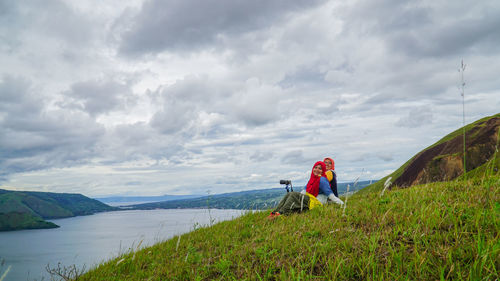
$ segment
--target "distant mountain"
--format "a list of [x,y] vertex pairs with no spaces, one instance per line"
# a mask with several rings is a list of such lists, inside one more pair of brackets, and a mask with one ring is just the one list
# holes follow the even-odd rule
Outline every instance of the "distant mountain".
[[[446,136],[434,144],[418,153],[397,170],[390,175],[382,179],[377,183],[367,188],[366,191],[377,189],[382,189],[385,181],[390,177],[393,186],[404,187],[408,187],[413,185],[452,180],[464,175],[464,168],[463,161],[464,157],[463,127]],[[499,148],[500,120],[500,113],[492,116],[484,118],[465,126],[466,146],[465,160],[466,174],[472,176],[484,174],[487,169],[492,169],[497,171],[500,167],[500,158],[495,153]]]
[[130,203],[136,203],[134,204],[143,203],[148,203],[166,201],[178,200],[196,198],[204,196],[202,195],[164,195],[160,196],[113,196],[107,197],[93,198],[104,203],[116,206],[121,205],[130,205]]
[[92,214],[105,211],[117,210],[117,208],[111,207],[99,201],[86,197],[80,194],[37,192],[25,192],[4,190],[0,189],[0,231],[25,229],[48,228],[52,228],[59,227],[54,223],[45,221],[45,219],[53,219]]
[[[205,208],[228,209],[243,209],[247,210],[252,209],[267,209],[275,207],[286,193],[285,188],[271,188],[273,189],[268,189],[245,191],[231,193],[219,194],[188,199],[166,201],[160,202],[141,204],[131,205],[126,208],[132,209],[162,209]],[[339,194],[345,193],[348,185],[350,185],[350,192],[358,190],[370,184],[372,181],[363,181],[357,183],[355,188],[353,183],[339,183],[338,188]],[[300,188],[295,188],[294,191],[301,191],[302,187]]]

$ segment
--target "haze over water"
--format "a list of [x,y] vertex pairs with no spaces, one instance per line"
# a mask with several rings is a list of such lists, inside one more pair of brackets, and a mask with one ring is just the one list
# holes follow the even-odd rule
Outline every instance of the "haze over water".
[[178,209],[174,210],[144,210],[122,211],[101,213],[89,216],[82,216],[51,221],[61,227],[56,229],[29,230],[6,232],[0,232],[0,265],[0,279],[7,269],[10,269],[4,280],[51,280],[45,268],[49,263],[53,268],[59,261],[63,265],[68,266],[74,264],[81,268],[85,264],[87,270],[100,263],[137,247],[140,242],[142,248],[167,239],[179,234],[188,232],[199,226],[209,225],[211,221],[219,221],[231,219],[241,215],[245,211],[239,210],[227,210],[187,209]]

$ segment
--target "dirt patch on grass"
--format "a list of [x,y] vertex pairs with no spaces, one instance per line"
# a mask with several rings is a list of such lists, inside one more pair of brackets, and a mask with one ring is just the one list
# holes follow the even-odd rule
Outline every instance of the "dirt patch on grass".
[[[407,187],[416,184],[423,184],[431,182],[451,180],[463,174],[463,135],[459,135],[450,140],[432,147],[419,153],[414,159],[406,168],[399,178],[395,180],[394,184],[400,187]],[[495,117],[479,123],[466,133],[466,166],[468,172],[482,165],[490,159],[495,151],[500,123],[500,117]]]

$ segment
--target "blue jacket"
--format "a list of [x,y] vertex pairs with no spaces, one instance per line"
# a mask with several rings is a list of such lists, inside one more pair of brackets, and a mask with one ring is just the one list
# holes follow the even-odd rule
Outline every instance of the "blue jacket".
[[[320,180],[319,189],[319,193],[317,194],[323,194],[327,196],[327,197],[331,194],[333,193],[327,178],[325,177],[321,177]],[[307,186],[308,185],[304,186],[304,190],[306,190]]]
[[327,178],[325,177],[321,177],[319,187],[319,194],[323,194],[327,196],[327,197],[331,194],[333,193]]

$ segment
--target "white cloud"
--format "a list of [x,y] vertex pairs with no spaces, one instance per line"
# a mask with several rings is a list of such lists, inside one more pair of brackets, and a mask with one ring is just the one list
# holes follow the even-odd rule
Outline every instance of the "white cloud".
[[279,20],[292,11],[299,11],[315,5],[318,1],[305,1],[301,0],[295,1],[256,1],[250,2],[238,0],[222,1],[205,1],[201,2],[173,0],[169,1],[159,1],[151,0],[144,3],[139,13],[127,23],[128,27],[122,35],[122,40],[120,48],[121,52],[128,54],[139,55],[153,53],[158,53],[165,50],[171,50],[182,52],[205,47],[210,49],[223,36],[238,36],[247,32],[265,28],[274,21]]
[[425,125],[432,123],[433,117],[433,115],[431,109],[427,106],[425,107],[413,108],[408,112],[408,116],[405,117],[401,117],[396,124],[398,126],[413,128]]
[[134,98],[131,91],[130,86],[124,83],[111,80],[106,81],[90,81],[78,82],[72,85],[70,90],[64,93],[66,100],[57,104],[64,108],[75,109],[79,109],[88,113],[93,116],[107,113],[119,109],[126,109],[128,105],[134,104]]
[[363,178],[380,178],[398,167],[420,150],[462,125],[462,111],[457,69],[462,57],[466,62],[466,122],[497,113],[500,103],[500,51],[497,33],[500,5],[495,1],[427,1],[409,3],[391,0],[381,1],[226,1],[224,5],[210,1],[162,1],[148,0],[75,2],[51,0],[40,5],[22,1],[0,2],[0,157],[0,179],[4,186],[23,189],[81,192],[87,195],[126,194],[205,193],[208,188],[213,193],[278,186],[277,182],[282,176],[305,184],[313,163],[327,156],[334,157],[340,181],[354,180],[364,168]]

